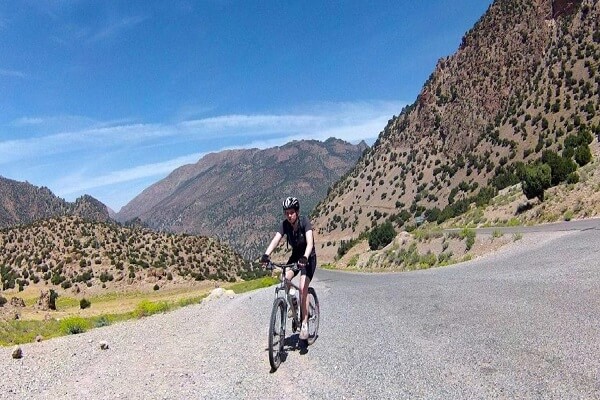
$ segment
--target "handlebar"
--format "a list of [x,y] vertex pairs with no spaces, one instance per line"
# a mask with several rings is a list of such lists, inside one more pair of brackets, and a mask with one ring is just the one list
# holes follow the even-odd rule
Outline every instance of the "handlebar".
[[295,271],[299,270],[300,268],[297,263],[282,264],[273,262],[274,261],[269,261],[266,265],[265,269],[269,269],[273,270],[275,268],[279,268],[283,270],[287,269],[291,269]]

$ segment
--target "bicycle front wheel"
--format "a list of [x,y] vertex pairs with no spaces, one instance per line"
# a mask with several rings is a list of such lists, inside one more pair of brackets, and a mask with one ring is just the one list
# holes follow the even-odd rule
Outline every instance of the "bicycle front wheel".
[[285,300],[281,298],[276,298],[274,302],[270,320],[268,344],[269,350],[269,360],[271,367],[275,370],[280,366],[284,348],[286,317],[285,319],[286,307]]
[[312,345],[318,337],[318,331],[320,319],[320,311],[318,299],[315,289],[313,287],[309,287],[308,292],[308,331],[309,335],[307,341],[309,345]]

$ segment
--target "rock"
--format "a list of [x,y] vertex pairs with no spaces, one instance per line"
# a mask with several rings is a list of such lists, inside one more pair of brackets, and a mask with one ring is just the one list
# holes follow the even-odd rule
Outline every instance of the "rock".
[[105,341],[101,341],[99,345],[101,350],[107,350],[109,347],[108,343]]
[[216,288],[215,290],[214,288],[206,299],[209,300],[220,298],[223,295],[224,291],[222,288]]
[[12,358],[15,359],[21,359],[23,356],[23,352],[20,346],[16,346],[13,350],[12,354]]
[[218,288],[212,290],[208,297],[205,299],[209,300],[216,299],[221,297],[224,295],[231,299],[235,296],[235,292],[232,290],[226,290],[222,288],[218,287]]
[[25,303],[23,299],[18,297],[12,297],[10,301],[10,303],[12,306],[19,307],[25,307]]
[[72,289],[72,293],[77,294],[81,293],[81,287],[80,289],[79,285],[75,284]]
[[35,342],[39,342],[38,343],[42,341],[43,341],[43,336],[39,335],[38,334],[35,338]]
[[41,290],[40,296],[37,303],[37,307],[43,310],[56,310],[55,300],[58,295],[54,290],[50,289],[51,290]]

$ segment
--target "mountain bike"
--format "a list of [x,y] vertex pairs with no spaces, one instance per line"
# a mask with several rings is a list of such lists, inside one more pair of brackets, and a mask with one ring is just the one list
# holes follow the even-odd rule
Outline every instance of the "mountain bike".
[[[266,267],[267,269],[280,268],[281,270],[280,282],[275,288],[275,296],[270,320],[268,344],[269,350],[269,361],[273,371],[278,368],[285,354],[284,350],[285,336],[288,315],[291,322],[292,333],[300,330],[302,320],[300,302],[300,287],[286,277],[286,270],[290,269],[295,272],[299,269],[297,263],[289,264],[278,264],[270,261]],[[307,306],[308,314],[308,338],[306,341],[308,345],[312,345],[318,337],[319,317],[319,304],[317,295],[314,288],[308,287],[308,302]]]

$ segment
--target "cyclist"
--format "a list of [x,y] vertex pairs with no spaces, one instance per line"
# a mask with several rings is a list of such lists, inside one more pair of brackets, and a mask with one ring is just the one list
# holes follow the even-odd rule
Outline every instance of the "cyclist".
[[[308,339],[308,289],[316,268],[317,261],[312,226],[309,219],[305,216],[299,214],[300,205],[298,199],[294,197],[287,197],[283,202],[283,211],[285,217],[261,259],[261,263],[265,264],[269,262],[270,256],[285,234],[287,241],[292,248],[292,253],[287,263],[298,263],[301,275],[300,280],[301,306],[301,313],[303,317],[299,338],[303,340]],[[286,278],[291,279],[299,272],[290,270],[286,271]]]

